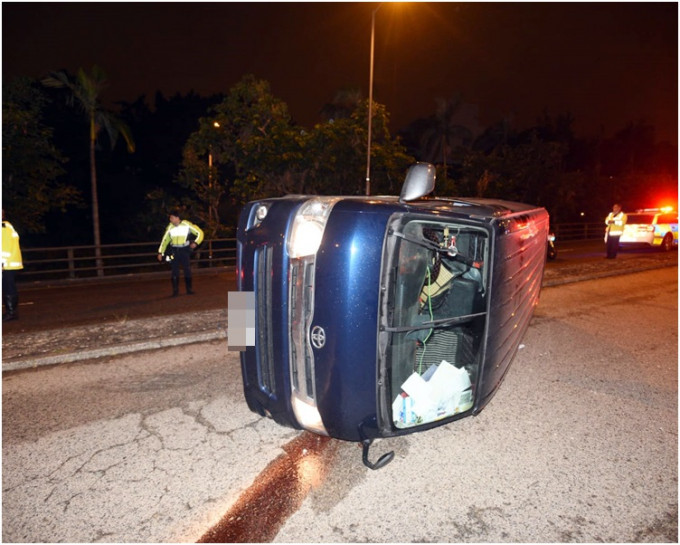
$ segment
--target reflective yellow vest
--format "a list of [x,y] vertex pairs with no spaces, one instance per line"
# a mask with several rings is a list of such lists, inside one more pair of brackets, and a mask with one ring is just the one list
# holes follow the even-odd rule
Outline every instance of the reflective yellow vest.
[[188,246],[192,241],[189,237],[193,234],[195,238],[193,241],[198,245],[203,241],[204,235],[203,231],[197,226],[186,220],[182,220],[179,225],[176,226],[171,223],[167,227],[158,250],[158,254],[163,254],[168,246],[179,247]]
[[614,215],[613,212],[610,212],[606,219],[605,223],[607,224],[607,234],[614,236],[618,236],[622,235],[625,225],[627,221],[627,216],[622,210],[618,214]]
[[10,223],[6,221],[2,221],[2,268],[8,270],[14,270],[23,269],[22,258],[18,234]]

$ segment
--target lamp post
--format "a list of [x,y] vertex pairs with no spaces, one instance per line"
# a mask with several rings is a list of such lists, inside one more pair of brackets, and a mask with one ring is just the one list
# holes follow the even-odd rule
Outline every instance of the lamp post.
[[372,127],[372,113],[373,91],[374,52],[375,24],[375,15],[382,5],[382,2],[376,9],[372,11],[371,24],[370,60],[369,81],[369,93],[368,116],[368,129],[367,150],[366,183],[365,192],[367,196],[370,195],[371,188],[370,185],[370,173],[371,151]]
[[[217,206],[212,202],[213,186],[213,181],[212,172],[213,164],[212,145],[209,145],[208,164],[209,169],[208,172],[208,182],[209,204],[209,228],[212,228],[213,224],[217,224],[219,219],[218,216]],[[212,241],[209,241],[209,259],[212,260]],[[216,128],[220,128],[220,123],[214,120],[213,127]],[[212,266],[212,261],[210,261],[210,266]]]
[[[209,146],[208,162],[209,170],[208,177],[209,175],[209,184],[210,186],[211,178],[211,171],[213,162],[212,151],[212,146]],[[217,128],[221,127],[220,126],[219,122],[215,121],[213,123],[213,127]]]

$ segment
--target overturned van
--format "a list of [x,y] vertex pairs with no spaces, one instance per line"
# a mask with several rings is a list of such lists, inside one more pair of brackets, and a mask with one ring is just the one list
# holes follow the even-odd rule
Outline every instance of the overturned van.
[[543,208],[499,200],[436,198],[427,196],[434,188],[434,167],[421,162],[410,169],[400,197],[347,197],[289,196],[248,203],[239,217],[237,259],[238,291],[252,292],[255,310],[254,342],[240,353],[245,396],[250,409],[281,424],[364,444],[364,464],[375,469],[391,461],[391,452],[374,464],[368,460],[368,448],[374,439],[426,430],[480,412],[499,386],[515,354],[538,301],[546,256],[549,216]]

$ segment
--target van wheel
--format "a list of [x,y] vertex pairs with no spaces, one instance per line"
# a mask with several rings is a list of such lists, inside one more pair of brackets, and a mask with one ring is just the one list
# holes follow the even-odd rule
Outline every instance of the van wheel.
[[663,251],[670,251],[673,247],[673,236],[671,233],[667,233],[664,238],[662,242],[661,247]]

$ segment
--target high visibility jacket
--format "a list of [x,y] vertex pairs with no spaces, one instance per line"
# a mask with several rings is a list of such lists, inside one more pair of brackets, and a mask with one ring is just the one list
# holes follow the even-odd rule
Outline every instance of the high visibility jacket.
[[612,213],[614,212],[610,212],[605,221],[607,228],[607,234],[613,236],[618,236],[622,235],[627,219],[626,214],[621,211],[617,214]]
[[14,270],[23,269],[23,265],[19,239],[19,235],[10,223],[6,221],[2,221],[2,268],[8,270]]
[[158,251],[159,254],[163,254],[168,246],[175,247],[180,247],[189,246],[192,241],[199,245],[203,241],[204,235],[203,231],[196,225],[186,220],[182,220],[177,226],[169,222],[160,244]]

